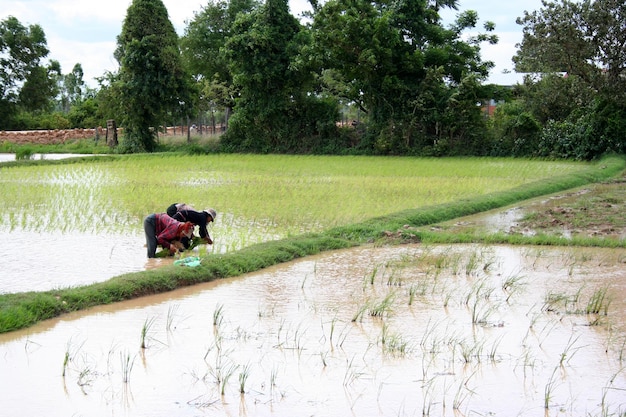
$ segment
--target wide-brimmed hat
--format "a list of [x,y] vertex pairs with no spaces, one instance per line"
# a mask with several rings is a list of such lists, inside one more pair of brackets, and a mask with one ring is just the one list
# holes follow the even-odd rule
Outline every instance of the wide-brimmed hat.
[[213,221],[215,220],[217,215],[215,210],[211,208],[209,209],[207,209],[203,210],[203,212],[210,216],[212,216],[211,217]]

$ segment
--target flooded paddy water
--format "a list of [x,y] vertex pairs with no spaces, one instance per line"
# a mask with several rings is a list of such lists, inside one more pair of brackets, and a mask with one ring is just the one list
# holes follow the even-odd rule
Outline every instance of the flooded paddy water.
[[406,245],[393,247],[362,247],[309,257],[251,274],[67,315],[21,331],[0,335],[0,389],[4,415],[91,416],[300,416],[413,416],[418,415],[451,416],[502,415],[597,416],[622,415],[626,410],[626,375],[624,371],[626,347],[626,260],[624,250],[463,245],[445,246]]

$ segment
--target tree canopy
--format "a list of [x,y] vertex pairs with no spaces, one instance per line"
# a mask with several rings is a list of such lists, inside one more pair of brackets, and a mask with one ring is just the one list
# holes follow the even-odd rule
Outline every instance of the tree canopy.
[[[12,127],[11,121],[21,105],[32,110],[45,109],[53,92],[49,81],[49,70],[41,65],[41,60],[47,56],[49,52],[44,32],[40,25],[34,25],[24,26],[16,17],[10,16],[0,22],[0,121],[0,128]],[[50,71],[55,71],[57,66],[53,66]]]
[[[552,2],[542,0],[543,7],[539,11],[527,12],[516,21],[523,26],[523,39],[513,60],[518,71],[544,74],[539,80],[528,79],[522,95],[533,117],[546,124],[537,144],[541,155],[573,157],[584,159],[593,158],[605,152],[626,152],[626,146],[626,26],[626,4],[621,0],[585,0],[578,2],[563,0]],[[549,76],[559,72],[562,77]],[[538,105],[543,102],[543,109]]]
[[124,138],[123,147],[130,151],[146,151],[150,152],[155,150],[158,130],[168,115],[187,115],[192,107],[194,98],[190,78],[183,68],[178,41],[178,37],[168,16],[168,12],[161,0],[133,0],[127,11],[121,32],[117,40],[116,58],[120,65],[118,84],[120,91],[119,96],[123,113]]

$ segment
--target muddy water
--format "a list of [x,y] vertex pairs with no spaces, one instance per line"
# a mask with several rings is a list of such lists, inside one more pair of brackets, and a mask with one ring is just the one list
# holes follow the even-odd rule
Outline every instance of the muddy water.
[[[93,156],[89,154],[71,154],[67,153],[53,154],[40,154],[36,153],[32,154],[30,159],[37,160],[41,160],[45,159],[50,160],[56,160],[69,158],[74,157]],[[0,162],[16,161],[16,155],[12,153],[0,153]]]
[[[475,415],[566,416],[622,414],[626,408],[626,375],[623,370],[626,345],[626,267],[624,250],[604,250],[494,246],[406,246],[385,248],[361,248],[319,255],[244,276],[60,317],[24,331],[0,335],[0,399],[3,415],[92,416],[284,416],[288,415],[355,416]],[[611,300],[605,315],[581,314],[597,289],[604,289]],[[146,349],[140,348],[143,332]]]

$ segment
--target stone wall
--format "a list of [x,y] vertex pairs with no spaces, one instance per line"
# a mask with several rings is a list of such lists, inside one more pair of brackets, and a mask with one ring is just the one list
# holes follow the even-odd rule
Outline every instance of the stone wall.
[[[18,144],[62,144],[69,140],[84,139],[95,139],[97,131],[99,140],[106,141],[106,127],[98,127],[97,130],[93,128],[89,129],[40,130],[18,131],[0,131],[0,143],[6,142]],[[193,125],[191,129],[191,135],[203,134],[220,133],[226,130],[220,125],[216,126],[215,133],[210,125],[201,127]],[[158,136],[176,136],[187,135],[188,130],[188,126],[168,126],[165,133],[161,132]],[[117,128],[118,137],[121,137],[124,128]]]
[[[75,129],[53,130],[8,131],[0,131],[0,143],[5,142],[20,144],[62,144],[69,140],[82,139],[94,139],[96,136],[96,129]],[[106,136],[106,128],[99,127],[97,131],[100,139],[105,140]]]

